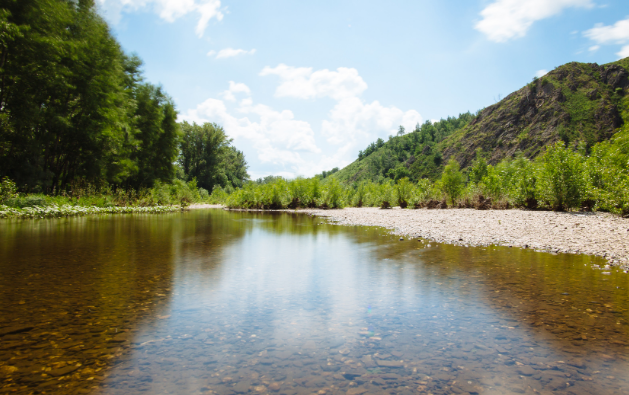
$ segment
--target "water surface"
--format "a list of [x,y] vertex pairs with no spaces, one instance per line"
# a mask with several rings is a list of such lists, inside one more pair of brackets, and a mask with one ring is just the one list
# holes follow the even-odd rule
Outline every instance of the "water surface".
[[584,256],[549,254],[504,247],[468,248],[411,240],[399,241],[379,228],[334,226],[301,214],[240,213],[212,209],[160,215],[139,215],[0,222],[0,393],[109,394],[225,394],[255,393],[290,394],[536,394],[629,394],[628,276],[619,272],[606,275],[590,266],[604,263]]

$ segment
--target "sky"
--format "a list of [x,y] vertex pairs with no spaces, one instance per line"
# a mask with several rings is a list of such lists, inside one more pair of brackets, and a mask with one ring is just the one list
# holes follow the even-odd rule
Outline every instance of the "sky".
[[224,0],[96,0],[97,6],[126,52],[136,54],[143,60],[146,81],[162,85],[175,102],[180,121],[220,124],[238,149],[244,151],[252,180],[269,175],[309,176],[354,162],[359,151],[377,139],[396,134],[401,125],[409,132],[415,125],[488,107],[537,77],[569,61],[604,64],[629,56],[629,0],[471,0],[409,1],[333,0],[303,1],[273,0],[240,1]]

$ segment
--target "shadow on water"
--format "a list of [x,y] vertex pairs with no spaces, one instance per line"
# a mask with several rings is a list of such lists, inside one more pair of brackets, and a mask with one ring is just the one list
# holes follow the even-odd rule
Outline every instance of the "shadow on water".
[[547,393],[628,393],[627,374],[629,300],[627,275],[613,273],[607,276],[589,266],[598,260],[584,256],[555,255],[501,247],[469,248],[406,240],[401,242],[378,228],[334,226],[302,214],[229,212],[218,210],[199,210],[176,215],[101,217],[0,223],[0,393],[191,394],[277,393],[282,394],[468,393],[472,394]]

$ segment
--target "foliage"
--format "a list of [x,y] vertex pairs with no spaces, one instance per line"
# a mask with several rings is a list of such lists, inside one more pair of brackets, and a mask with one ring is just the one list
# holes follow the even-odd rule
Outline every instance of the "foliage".
[[540,158],[540,164],[536,186],[538,199],[543,206],[558,210],[563,210],[573,208],[580,208],[585,190],[585,181],[583,169],[583,156],[577,152],[573,152],[566,147],[562,140],[549,147],[546,151]]
[[481,154],[466,173],[469,177],[467,183],[456,159],[451,159],[445,167],[440,179],[434,182],[425,178],[414,183],[408,178],[402,178],[396,182],[390,179],[383,179],[379,182],[363,181],[351,184],[343,184],[335,177],[328,177],[322,181],[319,176],[308,179],[300,178],[289,180],[274,178],[265,183],[249,182],[229,195],[221,189],[215,189],[211,197],[233,208],[284,208],[317,207],[328,208],[349,206],[389,208],[396,205],[405,208],[444,208],[442,201],[446,197],[450,206],[477,208],[506,208],[513,207],[564,210],[594,209],[608,211],[624,215],[629,214],[629,127],[625,127],[611,141],[597,144],[592,149],[591,155],[587,157],[584,145],[576,151],[567,148],[562,141],[548,147],[542,155],[533,161],[519,154],[513,159],[506,159],[493,166],[485,163]]
[[216,185],[223,188],[228,186],[241,187],[248,178],[246,162],[243,153],[234,148],[231,144],[232,140],[228,138],[223,128],[215,123],[206,123],[202,125],[190,124],[184,121],[181,125],[182,132],[181,153],[178,161],[184,172],[186,179],[190,180],[195,178],[200,186],[207,190],[213,190]]
[[387,142],[380,138],[359,152],[357,160],[345,168],[333,173],[341,182],[359,182],[365,180],[376,182],[389,178],[397,181],[406,177],[415,182],[423,178],[437,179],[443,167],[442,162],[442,151],[440,143],[474,119],[474,115],[468,112],[455,117],[449,117],[434,123],[427,121],[421,125],[416,125],[415,129],[408,134],[401,126],[396,136],[390,136]]
[[[629,214],[629,124],[625,123],[621,131],[609,141],[598,144],[593,148],[590,157],[585,165],[585,175],[587,182],[586,198],[589,204],[594,203],[596,209],[627,215]],[[629,119],[629,96],[623,100],[625,108],[623,115],[625,119]]]
[[140,59],[125,54],[96,9],[94,1],[37,0],[5,1],[0,9],[0,176],[9,176],[23,192],[42,192],[58,194],[69,190],[74,180],[83,179],[95,185],[113,185],[136,189],[152,187],[156,181],[170,182],[175,174],[173,165],[179,150],[179,127],[176,122],[177,113],[172,101],[162,88],[143,81]]
[[4,177],[0,182],[0,203],[4,202],[5,200],[13,198],[17,196],[17,188],[15,183],[7,177]]
[[441,180],[442,189],[444,193],[451,202],[453,204],[460,195],[463,190],[464,184],[463,185],[464,179],[463,174],[461,173],[459,164],[455,159],[451,158],[448,163],[445,167],[442,175]]

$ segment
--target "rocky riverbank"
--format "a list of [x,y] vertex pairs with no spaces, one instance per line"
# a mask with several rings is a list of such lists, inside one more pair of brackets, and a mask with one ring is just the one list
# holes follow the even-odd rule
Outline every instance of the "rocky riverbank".
[[621,267],[625,271],[629,269],[629,220],[606,213],[573,213],[518,210],[491,210],[483,211],[471,209],[420,210],[405,210],[397,208],[386,210],[374,208],[348,208],[339,210],[302,210],[309,214],[328,218],[333,222],[340,225],[356,225],[379,226],[391,229],[393,234],[416,238],[424,238],[438,242],[472,246],[500,245],[527,248],[556,253],[570,253],[594,255],[606,258],[610,265]]

